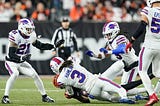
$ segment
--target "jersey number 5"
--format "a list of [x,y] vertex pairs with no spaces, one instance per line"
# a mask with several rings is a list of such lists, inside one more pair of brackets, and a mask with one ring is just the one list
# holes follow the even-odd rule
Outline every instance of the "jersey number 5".
[[160,24],[160,19],[154,18],[152,18],[151,28],[151,32],[154,33],[159,33],[160,31],[160,26],[159,22]]
[[83,83],[85,81],[86,77],[84,74],[79,72],[80,71],[74,70],[73,71],[71,74],[71,78],[74,79],[75,77],[79,79],[79,83]]

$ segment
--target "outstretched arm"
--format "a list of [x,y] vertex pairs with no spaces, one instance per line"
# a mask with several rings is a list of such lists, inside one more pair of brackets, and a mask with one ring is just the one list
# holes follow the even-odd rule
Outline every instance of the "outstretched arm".
[[105,48],[100,48],[100,52],[102,52],[106,54],[113,54],[117,55],[120,54],[124,54],[125,52],[126,44],[123,43],[119,45],[118,46],[116,49],[112,50],[108,50]]
[[43,43],[38,40],[36,40],[32,45],[41,50],[50,50],[56,48],[60,46],[64,43],[64,40],[61,40],[59,41],[54,45],[47,43]]

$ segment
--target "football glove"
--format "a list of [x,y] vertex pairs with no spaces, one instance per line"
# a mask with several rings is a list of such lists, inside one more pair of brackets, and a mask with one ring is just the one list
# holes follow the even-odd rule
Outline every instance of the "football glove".
[[30,60],[31,56],[31,54],[26,54],[28,55],[22,56],[22,61],[26,61]]
[[63,40],[59,40],[59,41],[55,43],[55,46],[56,48],[62,46],[60,45],[64,44],[64,40],[62,39]]
[[92,51],[88,50],[84,53],[87,55],[91,57],[95,56],[94,55],[94,53]]
[[127,54],[129,49],[130,52],[131,51],[132,45],[132,43],[130,42],[128,43],[127,44],[125,49],[126,51]]
[[104,53],[107,54],[109,52],[104,48],[100,48],[99,51]]

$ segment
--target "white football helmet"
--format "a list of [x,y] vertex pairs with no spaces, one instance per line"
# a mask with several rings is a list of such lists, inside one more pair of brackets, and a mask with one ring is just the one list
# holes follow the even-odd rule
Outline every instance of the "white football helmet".
[[35,31],[35,27],[33,21],[29,19],[25,18],[21,19],[18,21],[18,30],[22,32],[21,33],[25,34],[26,36],[30,36],[33,31]]
[[64,60],[61,58],[59,57],[55,57],[51,59],[53,60],[50,61],[50,66],[51,70],[56,74],[57,74],[61,73],[59,71],[60,66],[63,64]]
[[106,41],[107,39],[107,42],[115,38],[120,31],[120,30],[119,26],[117,22],[108,22],[110,23],[106,23],[103,27],[103,29],[102,33],[105,39]]
[[150,7],[152,6],[152,3],[156,2],[160,2],[160,0],[147,0],[147,6]]

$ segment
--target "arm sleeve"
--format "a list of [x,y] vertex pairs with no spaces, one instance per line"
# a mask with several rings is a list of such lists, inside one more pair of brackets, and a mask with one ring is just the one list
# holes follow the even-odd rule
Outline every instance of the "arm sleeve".
[[32,45],[41,50],[50,50],[54,48],[55,48],[55,46],[51,44],[47,43],[43,43],[37,40],[32,44]]
[[147,23],[143,21],[141,21],[138,27],[132,37],[134,37],[134,39],[136,39],[143,34],[144,31],[145,33],[146,29]]
[[19,56],[16,54],[17,48],[15,47],[9,47],[9,54],[8,54],[10,59],[14,61],[19,62],[21,61],[21,56]]
[[115,54],[116,55],[121,53],[122,54],[126,53],[125,52],[126,44],[122,43],[123,44],[119,44],[117,48],[113,50],[112,49],[112,54]]
[[76,38],[76,36],[73,32],[73,38],[72,38],[74,45],[74,49],[77,51],[79,51]]

